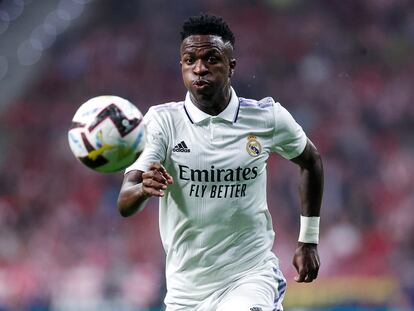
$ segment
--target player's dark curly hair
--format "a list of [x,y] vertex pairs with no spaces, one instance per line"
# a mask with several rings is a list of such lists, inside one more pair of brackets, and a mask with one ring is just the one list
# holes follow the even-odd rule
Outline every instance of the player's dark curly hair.
[[220,17],[203,13],[197,16],[193,16],[189,18],[184,22],[183,27],[181,33],[181,39],[182,41],[189,36],[194,35],[216,35],[221,37],[224,42],[230,42],[233,48],[235,43],[235,38],[233,33],[230,29],[227,23]]

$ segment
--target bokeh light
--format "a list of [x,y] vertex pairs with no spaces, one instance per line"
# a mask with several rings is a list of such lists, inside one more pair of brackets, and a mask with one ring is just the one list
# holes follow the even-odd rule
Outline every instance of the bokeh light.
[[52,10],[45,18],[44,23],[47,29],[48,27],[56,29],[55,30],[56,34],[59,34],[66,30],[69,25],[70,25],[70,21],[66,18],[62,18],[62,16],[65,16],[65,12],[64,14],[63,11],[56,10]]
[[0,35],[6,31],[8,29],[10,21],[9,23],[9,19],[10,20],[9,16],[7,12],[3,10],[0,10]]
[[38,46],[35,47],[30,40],[26,40],[20,44],[17,50],[17,57],[21,65],[32,65],[36,63],[40,60],[42,54],[41,49],[38,48]]
[[49,48],[52,45],[56,38],[56,28],[48,24],[41,24],[33,30],[30,37],[30,41],[32,45],[35,49],[42,50]]
[[72,20],[80,16],[84,8],[84,3],[80,2],[75,2],[71,0],[62,0],[59,2],[58,9],[58,13],[61,18],[67,20]]
[[18,18],[22,13],[24,9],[25,4],[23,0],[5,0],[0,3],[0,11],[6,11],[7,13],[7,21],[12,21]]

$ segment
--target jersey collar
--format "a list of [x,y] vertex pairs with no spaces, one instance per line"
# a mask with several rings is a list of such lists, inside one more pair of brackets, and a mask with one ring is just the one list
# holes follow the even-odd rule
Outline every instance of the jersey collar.
[[206,119],[214,117],[215,118],[219,118],[233,123],[237,121],[238,114],[239,110],[239,100],[233,88],[231,86],[231,98],[229,103],[225,109],[221,113],[216,116],[213,116],[206,113],[197,108],[191,100],[189,92],[187,92],[184,104],[184,109],[187,115],[191,122],[196,124],[201,122]]

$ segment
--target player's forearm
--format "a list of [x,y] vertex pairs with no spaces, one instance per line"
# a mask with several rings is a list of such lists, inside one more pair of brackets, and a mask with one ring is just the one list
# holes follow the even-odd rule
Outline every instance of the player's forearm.
[[320,216],[320,211],[322,199],[323,191],[324,177],[322,160],[318,152],[315,152],[306,164],[300,168],[301,171],[300,176],[300,180],[299,189],[301,201],[301,215],[309,217],[316,216]]
[[142,183],[136,184],[126,187],[121,190],[118,200],[118,209],[120,213],[123,217],[127,217],[132,215],[138,211],[143,209],[148,198],[149,197],[143,193],[142,188]]

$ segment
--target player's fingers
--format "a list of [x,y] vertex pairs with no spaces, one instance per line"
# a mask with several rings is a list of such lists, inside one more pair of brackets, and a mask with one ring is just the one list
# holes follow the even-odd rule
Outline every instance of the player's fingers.
[[311,282],[315,279],[316,279],[318,275],[318,271],[316,270],[312,270],[308,272],[308,277],[307,277],[309,281],[310,282]]
[[316,279],[316,278],[315,274],[314,274],[310,272],[311,273],[307,273],[309,274],[305,277],[304,282],[309,283]]
[[154,174],[153,179],[158,181],[158,182],[162,183],[166,185],[168,183],[166,178],[163,174],[163,173],[157,170],[152,172],[154,172]]
[[317,255],[315,258],[316,265],[318,270],[319,270],[320,266],[321,265],[319,256]]
[[163,170],[159,170],[159,171],[162,175],[166,182],[166,183],[171,184],[173,183],[173,179],[172,176],[169,175],[167,171],[165,171],[165,169]]
[[154,163],[150,165],[149,170],[155,171],[159,171],[160,172],[164,175],[168,175],[168,174],[165,168],[158,162],[156,163]]
[[309,263],[308,266],[307,271],[308,269],[307,275],[304,281],[305,282],[311,282],[315,279],[316,279],[318,275],[319,267],[318,263],[317,258],[312,258]]
[[158,182],[165,184],[167,184],[167,180],[166,179],[162,174],[162,173],[157,170],[152,170],[145,172],[142,176],[143,180],[148,179],[152,179]]
[[157,171],[161,172],[163,176],[166,180],[168,184],[172,184],[173,183],[173,179],[172,177],[160,163],[156,163],[154,166],[154,167]]
[[156,181],[157,180],[146,178],[148,179],[143,179],[142,183],[143,185],[143,186],[156,189],[156,190],[165,189],[168,187],[163,183]]
[[172,176],[167,173],[166,174],[164,177],[167,179],[168,184],[173,184],[174,181]]
[[303,282],[308,283],[312,282],[315,278],[312,272],[308,272],[305,277],[303,281]]
[[163,197],[164,196],[164,192],[160,190],[156,190],[155,188],[149,187],[145,187],[145,186],[142,188],[144,193],[149,196]]
[[309,271],[304,281],[305,282],[309,283],[310,282],[311,282],[317,278],[317,273],[314,271]]
[[301,257],[298,258],[300,259],[295,260],[294,263],[298,273],[298,275],[294,278],[296,282],[303,282],[305,279],[307,275],[307,267],[304,265]]
[[294,278],[296,282],[300,283],[305,281],[305,279],[307,276],[307,271],[305,269],[301,269],[303,270],[299,271],[299,274]]
[[319,258],[317,258],[319,257],[315,258],[314,264],[315,278],[317,278],[319,272],[320,264]]
[[294,258],[293,256],[293,260],[292,262],[297,272],[299,273],[299,270],[301,270],[303,266],[303,262],[301,256],[299,256],[295,254]]
[[316,256],[312,256],[309,268],[309,270],[311,274],[314,279],[317,278],[319,270],[320,263],[319,258],[316,253]]
[[302,282],[308,283],[313,281],[314,277],[314,272],[311,267],[307,267],[304,271],[303,275]]
[[149,171],[143,173],[142,176],[143,179],[152,179],[154,175],[154,171],[153,170],[149,170]]
[[302,261],[300,257],[295,255],[293,259],[293,264],[298,274],[298,275],[295,276],[294,279],[296,282],[302,282],[301,271],[303,270],[303,266]]
[[164,169],[165,170],[162,165],[158,162],[154,162],[156,163],[152,163],[149,167],[149,170],[160,170]]
[[297,272],[299,271],[299,268],[297,263],[295,259],[293,260],[293,264]]

